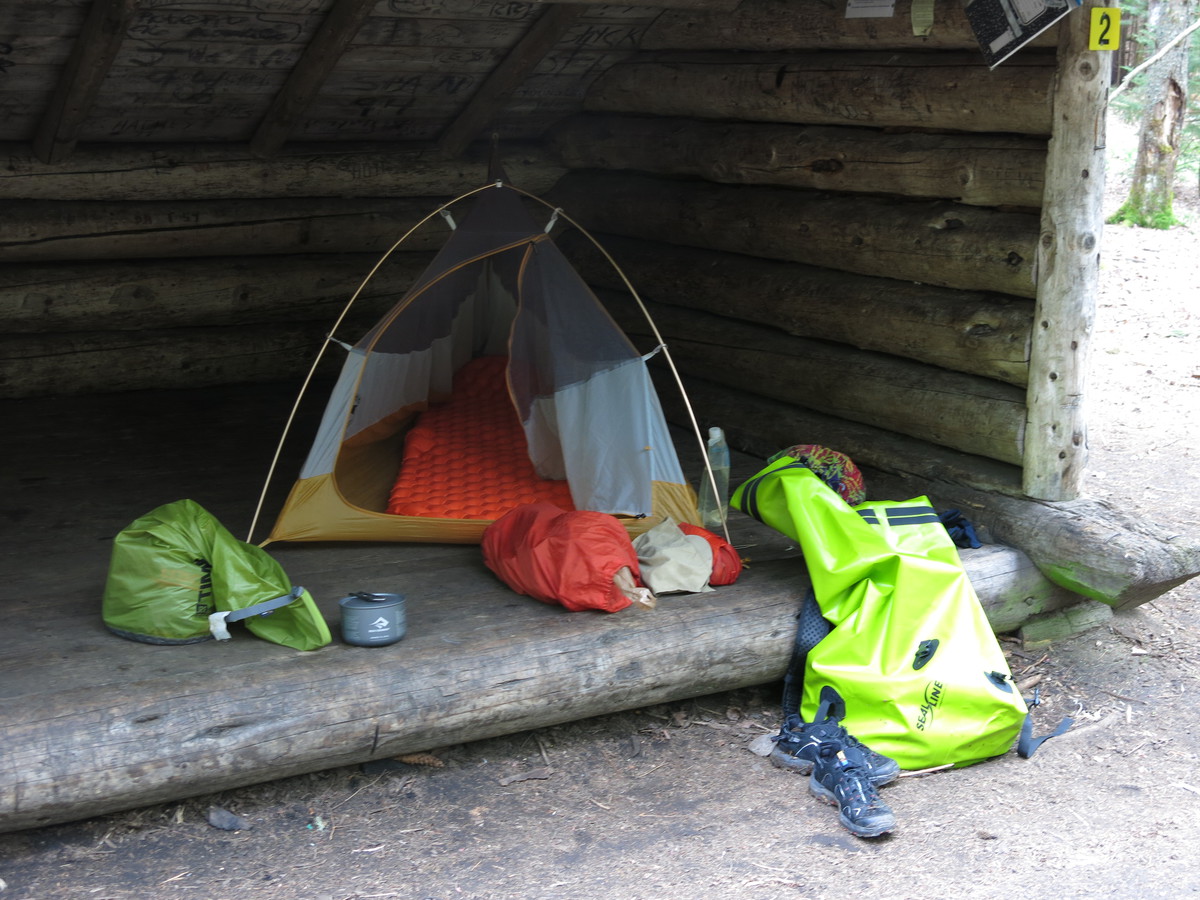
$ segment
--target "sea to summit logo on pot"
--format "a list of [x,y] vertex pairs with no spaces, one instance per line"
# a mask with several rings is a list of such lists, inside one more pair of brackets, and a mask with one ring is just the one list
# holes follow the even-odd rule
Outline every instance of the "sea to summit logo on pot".
[[932,725],[935,711],[939,708],[942,702],[945,689],[943,684],[939,681],[931,681],[926,684],[923,699],[917,715],[916,728],[923,731]]

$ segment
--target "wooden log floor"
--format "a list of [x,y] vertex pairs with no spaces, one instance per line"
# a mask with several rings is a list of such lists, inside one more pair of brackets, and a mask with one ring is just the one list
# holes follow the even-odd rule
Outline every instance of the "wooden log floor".
[[[6,424],[3,457],[0,670],[0,832],[34,827],[632,708],[777,680],[787,667],[798,604],[808,584],[803,561],[787,539],[734,513],[734,540],[750,564],[739,582],[707,593],[664,595],[654,610],[629,609],[617,614],[568,612],[513,593],[485,569],[477,546],[421,544],[271,544],[268,549],[296,584],[307,586],[329,622],[335,640],[321,651],[301,652],[263,641],[235,624],[233,641],[159,647],[118,638],[104,628],[99,612],[113,537],[132,520],[166,502],[192,498],[243,539],[295,394],[293,385],[250,386],[0,402]],[[1016,627],[1027,613],[1064,606],[1077,598],[1046,583],[1022,552],[991,545],[963,558],[997,630]],[[341,641],[337,600],[356,589],[406,594],[408,635],[388,647],[362,648]],[[301,408],[254,537],[264,536],[307,450],[328,391],[315,387]],[[700,466],[694,439],[684,434],[678,444],[689,473]],[[738,455],[733,479],[752,474],[762,461]]]

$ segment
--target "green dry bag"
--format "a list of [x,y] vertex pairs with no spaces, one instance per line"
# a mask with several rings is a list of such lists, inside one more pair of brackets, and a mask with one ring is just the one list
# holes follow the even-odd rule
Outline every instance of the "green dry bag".
[[194,500],[181,500],[157,508],[123,529],[115,539],[101,611],[105,625],[117,635],[146,643],[181,644],[228,637],[228,623],[242,621],[253,634],[269,641],[302,650],[318,649],[331,641],[329,629],[310,595],[301,587],[293,587],[280,565],[262,549],[237,539]]
[[780,457],[738,488],[730,503],[800,543],[820,610],[833,629],[809,651],[799,715],[810,721],[824,686],[832,687],[845,702],[844,728],[875,750],[895,759],[906,770],[950,764],[965,765],[1008,752],[1021,731],[1028,710],[948,532],[926,498],[849,506],[812,471],[792,457]]

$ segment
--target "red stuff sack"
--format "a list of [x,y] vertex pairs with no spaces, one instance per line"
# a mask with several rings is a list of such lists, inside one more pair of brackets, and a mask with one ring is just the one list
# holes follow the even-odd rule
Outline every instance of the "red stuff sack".
[[742,560],[734,547],[723,538],[703,528],[686,523],[680,523],[679,527],[685,534],[702,536],[709,544],[713,555],[713,570],[708,583],[714,586],[733,584],[740,575],[743,567]]
[[504,583],[517,592],[549,604],[558,604],[573,612],[587,609],[616,612],[630,606],[632,601],[614,582],[614,577],[622,567],[628,567],[636,580],[640,578],[637,555],[626,529],[612,515],[591,511],[565,511],[549,503],[531,503],[514,508],[486,528],[481,541],[484,562]]

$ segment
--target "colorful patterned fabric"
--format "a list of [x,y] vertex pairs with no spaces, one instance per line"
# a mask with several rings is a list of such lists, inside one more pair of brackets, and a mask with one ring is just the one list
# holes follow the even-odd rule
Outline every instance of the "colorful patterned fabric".
[[866,500],[865,483],[861,472],[853,461],[841,452],[817,444],[803,444],[792,446],[772,456],[768,462],[772,463],[784,456],[788,456],[805,465],[844,500],[849,505],[858,505]]

